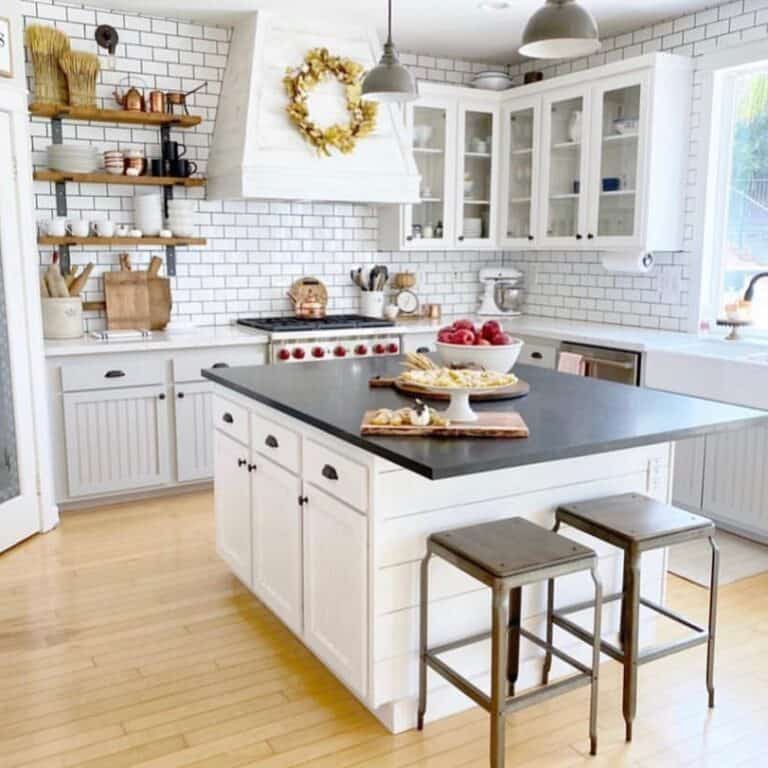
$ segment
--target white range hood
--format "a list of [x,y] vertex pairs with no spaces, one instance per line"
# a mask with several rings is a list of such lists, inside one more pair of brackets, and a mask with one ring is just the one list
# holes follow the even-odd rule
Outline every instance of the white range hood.
[[[320,158],[313,147],[303,139],[286,114],[287,96],[282,81],[287,69],[299,66],[310,49],[324,46],[333,54],[351,58],[368,69],[376,63],[380,47],[374,30],[308,19],[288,19],[260,11],[241,21],[235,26],[217,116],[207,174],[209,199],[245,199],[264,198],[381,203],[403,203],[419,201],[419,177],[398,106],[380,104],[375,133],[359,141],[352,154]],[[319,85],[309,100],[312,117],[322,126],[347,121],[342,85],[330,80]]]

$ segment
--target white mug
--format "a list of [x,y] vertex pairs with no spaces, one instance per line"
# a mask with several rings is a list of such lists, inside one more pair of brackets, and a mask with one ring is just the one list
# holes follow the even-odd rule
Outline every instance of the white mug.
[[129,236],[133,238],[141,238],[143,235],[142,229],[134,228],[129,231]]
[[94,222],[96,232],[99,237],[104,237],[106,238],[113,237],[115,233],[115,223],[108,219],[99,219]]
[[84,238],[90,234],[90,225],[89,221],[81,219],[72,219],[69,223],[69,230],[73,236]]
[[130,232],[130,227],[126,225],[116,225],[115,232],[116,236],[121,237],[127,237]]
[[58,237],[64,237],[67,233],[67,221],[65,217],[56,217],[47,221],[44,226],[49,236]]

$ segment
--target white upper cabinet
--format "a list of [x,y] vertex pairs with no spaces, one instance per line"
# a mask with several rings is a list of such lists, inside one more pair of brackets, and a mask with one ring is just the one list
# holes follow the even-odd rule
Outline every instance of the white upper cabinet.
[[[421,177],[421,205],[389,208],[382,211],[380,233],[383,249],[519,249],[676,251],[682,249],[685,166],[692,79],[690,59],[668,54],[652,54],[498,93],[431,83],[420,83],[420,99],[406,110]],[[434,109],[446,127],[430,118]],[[440,153],[427,160],[428,151]],[[436,127],[420,127],[431,121]]]

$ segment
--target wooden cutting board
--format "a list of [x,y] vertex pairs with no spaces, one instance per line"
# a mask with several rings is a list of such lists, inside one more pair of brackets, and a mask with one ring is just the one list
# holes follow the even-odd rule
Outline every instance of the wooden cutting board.
[[478,421],[454,423],[447,426],[414,426],[410,425],[394,426],[381,426],[371,423],[377,411],[366,411],[361,426],[361,435],[371,436],[421,437],[438,438],[528,438],[529,429],[518,412],[484,412],[478,413]]
[[151,330],[163,330],[168,324],[170,320],[172,305],[171,287],[169,278],[148,277],[148,284],[150,311],[150,324]]
[[[396,378],[375,377],[369,381],[370,388],[393,388],[404,394],[425,399],[446,401],[450,400],[450,394],[443,392],[435,392],[407,384]],[[514,385],[490,391],[486,393],[479,393],[470,395],[470,400],[474,402],[489,401],[497,401],[515,399],[528,395],[530,391],[530,385],[520,378]]]
[[149,330],[151,326],[151,317],[148,278],[147,272],[141,271],[112,271],[104,274],[104,281],[107,319],[108,330],[134,329]]

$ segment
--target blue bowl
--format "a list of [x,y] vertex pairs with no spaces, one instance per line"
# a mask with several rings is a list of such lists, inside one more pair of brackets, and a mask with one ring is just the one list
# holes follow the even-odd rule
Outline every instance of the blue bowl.
[[606,177],[602,179],[602,190],[605,192],[610,192],[619,191],[621,186],[621,179],[616,177]]

